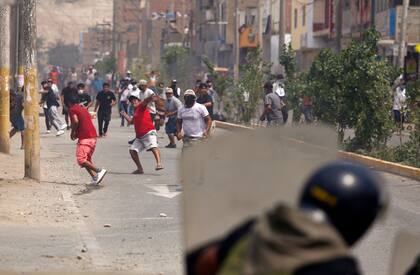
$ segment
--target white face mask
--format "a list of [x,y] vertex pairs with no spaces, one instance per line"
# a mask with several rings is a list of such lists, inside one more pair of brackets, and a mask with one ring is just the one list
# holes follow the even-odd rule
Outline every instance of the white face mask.
[[83,94],[84,91],[82,90],[78,90],[78,94],[80,95]]

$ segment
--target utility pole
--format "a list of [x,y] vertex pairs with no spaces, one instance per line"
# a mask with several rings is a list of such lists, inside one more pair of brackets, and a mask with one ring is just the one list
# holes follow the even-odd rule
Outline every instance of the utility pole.
[[11,9],[9,5],[0,6],[0,152],[8,154],[10,153],[10,136],[9,138],[10,124],[9,120],[10,118],[10,95],[9,91],[10,77],[10,13]]
[[113,14],[112,31],[112,57],[115,58],[116,58],[116,20],[117,8],[116,4],[117,0],[113,0]]
[[400,30],[400,42],[398,54],[398,66],[401,68],[405,67],[404,66],[405,59],[406,45],[406,38],[407,24],[408,16],[409,4],[409,0],[403,0],[402,15],[401,25]]
[[343,0],[336,0],[336,10],[335,14],[336,30],[336,51],[338,54],[341,50],[342,46],[342,37],[343,21],[344,5]]
[[376,27],[376,0],[372,0],[371,3],[371,27]]
[[235,52],[234,67],[234,79],[235,83],[238,83],[239,79],[239,72],[240,68],[239,64],[240,60],[240,50],[239,39],[240,41],[239,34],[239,21],[240,19],[238,7],[238,0],[235,0],[234,9],[234,18],[235,22],[234,26],[235,40],[235,49],[234,54]]
[[40,181],[40,149],[39,126],[39,108],[37,74],[36,51],[36,39],[37,35],[36,20],[36,0],[20,0],[20,13],[21,23],[20,27],[19,70],[24,72],[24,111],[26,126],[24,138],[25,158],[25,177]]
[[[282,50],[285,43],[286,23],[286,17],[285,10],[286,0],[279,0],[279,45],[278,60],[282,54]],[[279,69],[280,67],[280,73],[284,73],[284,68],[280,64]]]

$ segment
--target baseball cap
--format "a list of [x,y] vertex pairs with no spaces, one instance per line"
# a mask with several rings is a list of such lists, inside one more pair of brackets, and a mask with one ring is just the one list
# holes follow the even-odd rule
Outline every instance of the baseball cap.
[[189,89],[185,91],[184,96],[194,96],[195,98],[196,95],[194,91],[190,89]]
[[132,91],[129,96],[128,99],[130,100],[134,98],[140,100],[141,100],[140,96],[140,92],[137,90],[133,91]]
[[147,85],[147,81],[143,79],[139,81],[139,85],[142,86],[143,85]]

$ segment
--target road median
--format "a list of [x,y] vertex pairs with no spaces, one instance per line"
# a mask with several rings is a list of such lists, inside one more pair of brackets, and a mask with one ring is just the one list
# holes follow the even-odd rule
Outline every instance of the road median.
[[[354,153],[342,151],[338,151],[338,156],[344,159],[354,161],[373,168],[379,170],[418,180],[420,180],[420,169],[415,167],[400,164],[387,161]],[[222,129],[230,131],[252,131],[256,129],[256,128],[236,124],[217,121],[216,124],[216,128]],[[296,142],[300,142],[297,139]]]

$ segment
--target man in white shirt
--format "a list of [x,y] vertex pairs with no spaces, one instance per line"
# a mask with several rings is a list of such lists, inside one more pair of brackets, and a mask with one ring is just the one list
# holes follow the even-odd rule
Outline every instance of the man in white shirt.
[[[140,80],[139,83],[138,88],[139,86],[139,97],[141,101],[142,101],[148,98],[149,97],[156,95],[155,94],[152,90],[148,88],[146,80]],[[155,104],[154,102],[150,102],[147,107],[150,113],[154,122],[156,114],[157,113]]]
[[206,107],[202,104],[196,103],[196,93],[192,90],[187,90],[184,95],[185,106],[181,108],[178,112],[177,127],[177,137],[180,141],[182,139],[184,143],[184,147],[190,146],[195,142],[207,138],[210,132],[212,123],[209,113]]
[[406,102],[406,90],[404,86],[404,84],[400,84],[395,90],[394,95],[393,107],[394,119],[397,126],[399,130],[402,129],[403,123],[403,119],[402,112],[405,106]]

